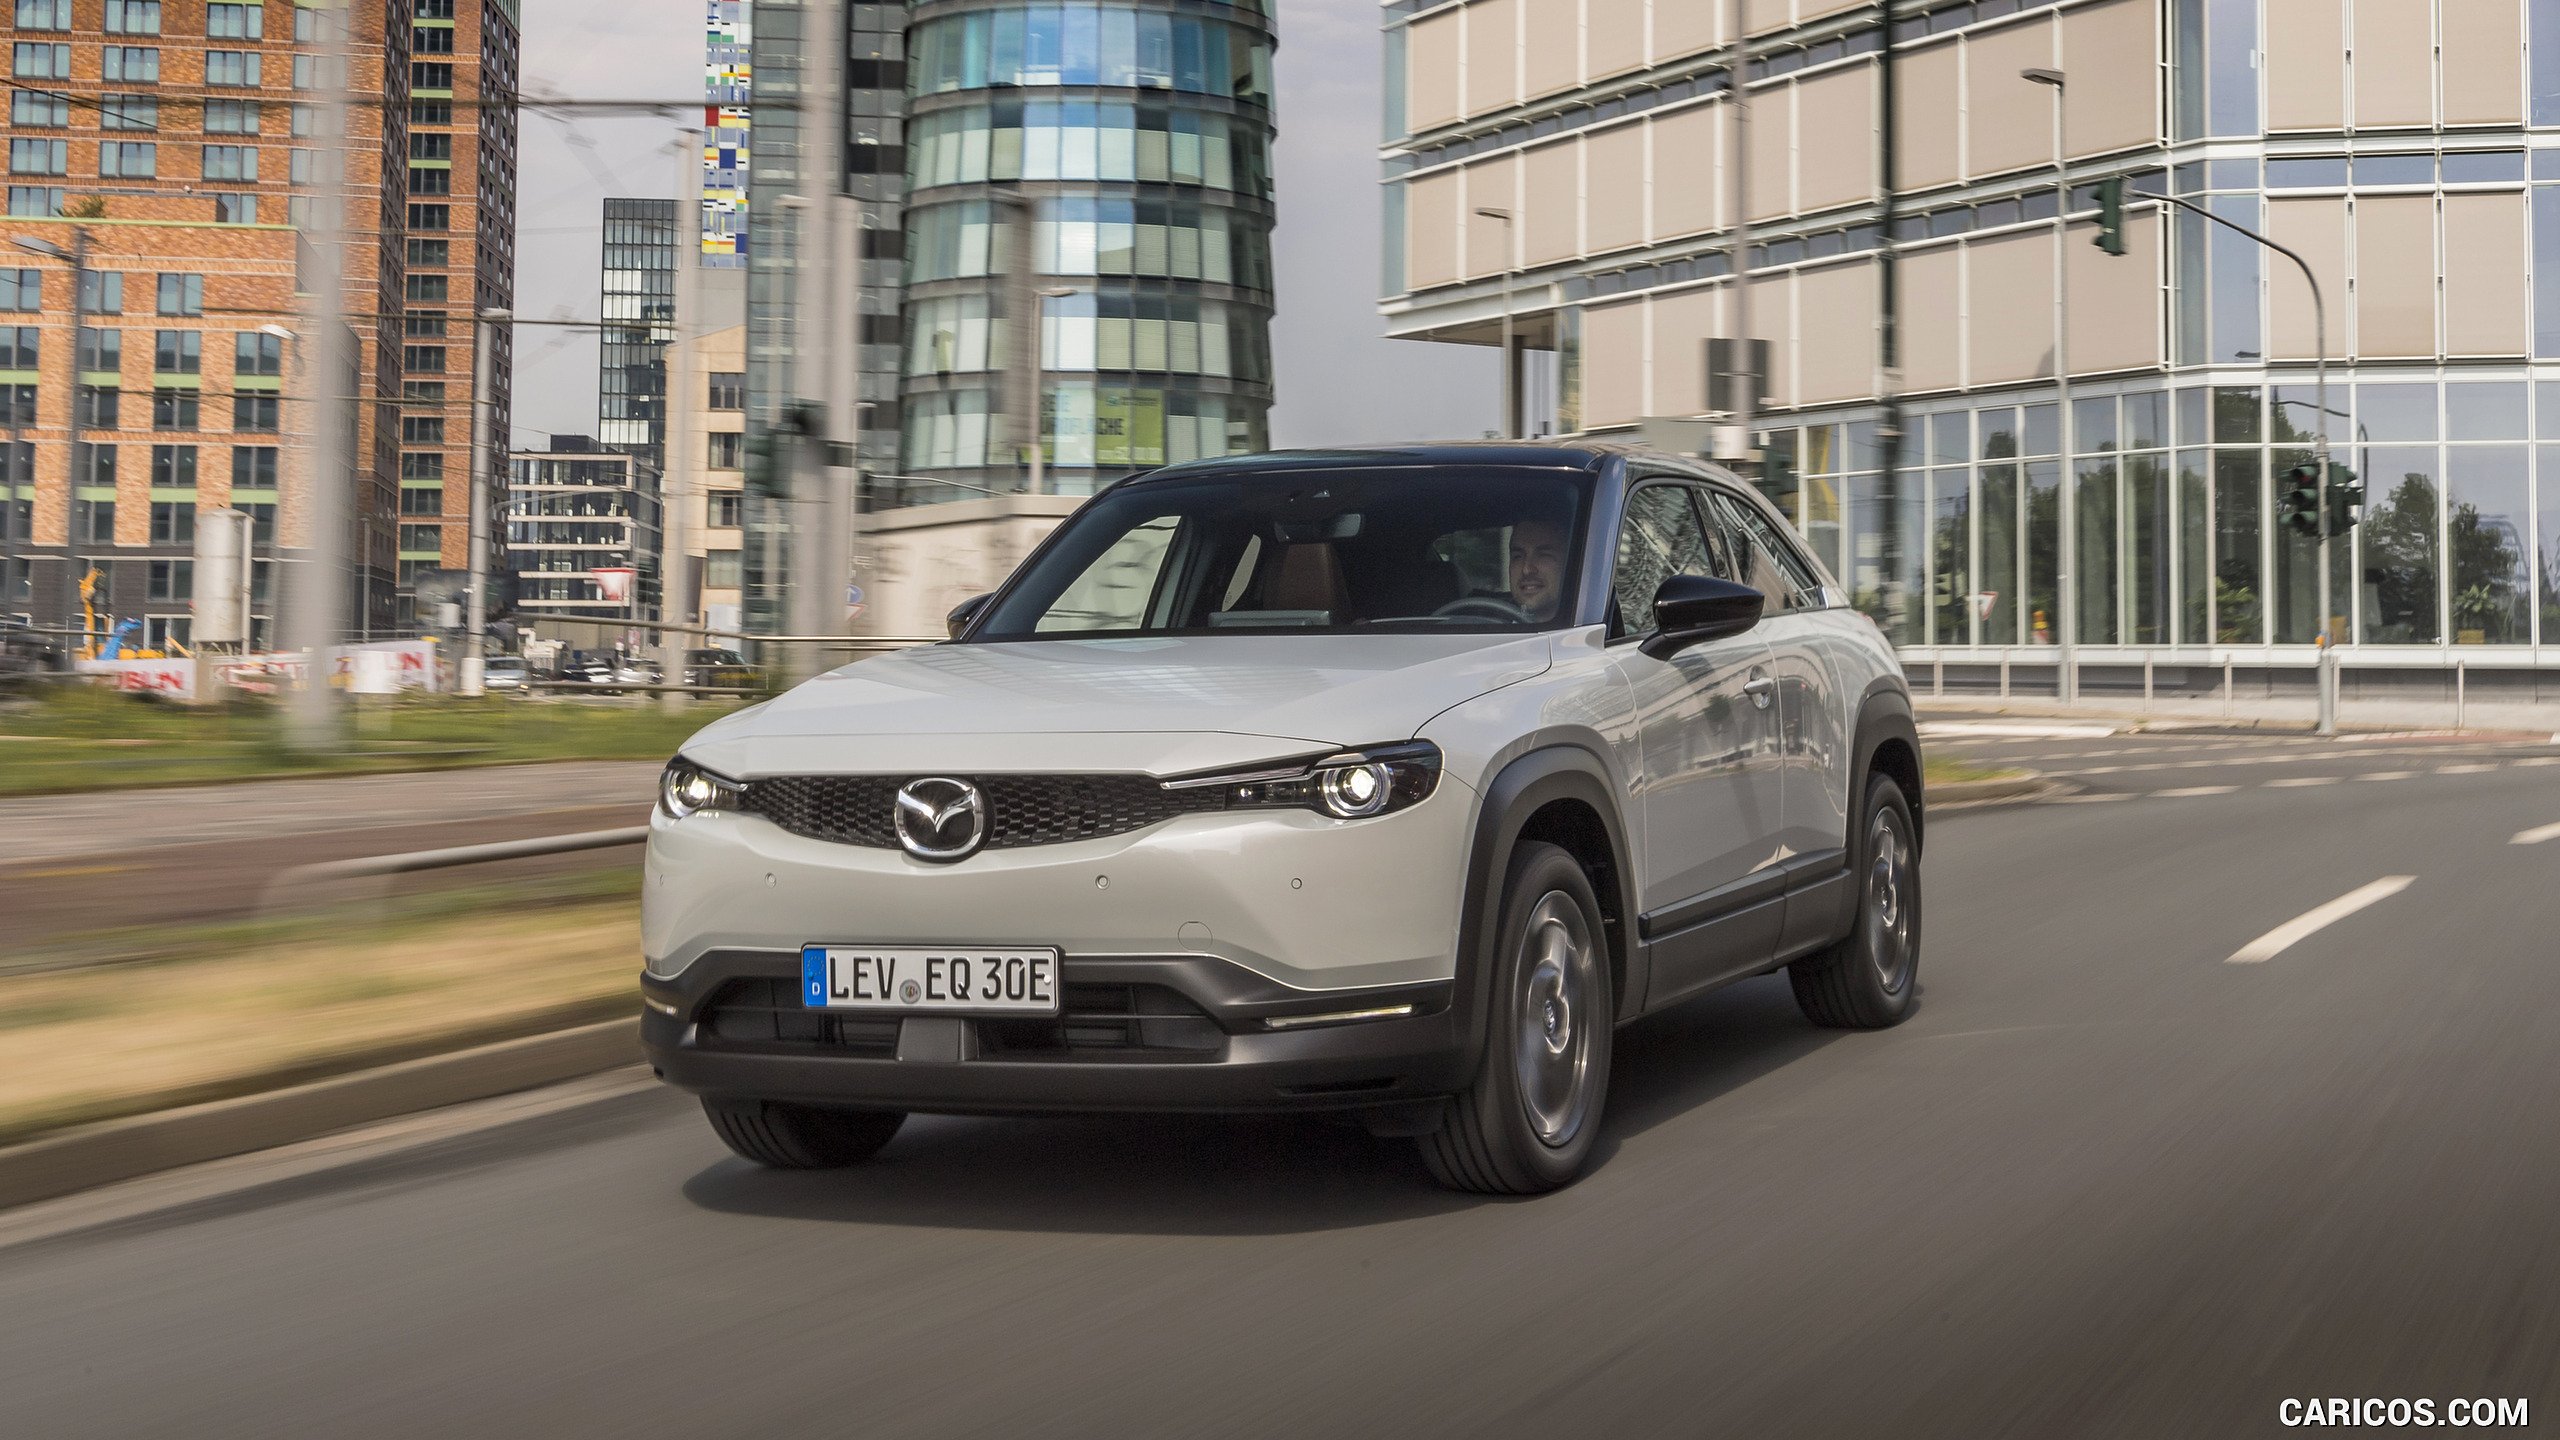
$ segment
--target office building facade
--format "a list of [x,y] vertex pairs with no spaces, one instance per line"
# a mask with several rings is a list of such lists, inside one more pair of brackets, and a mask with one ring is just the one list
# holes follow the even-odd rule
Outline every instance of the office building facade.
[[664,473],[668,411],[666,348],[674,336],[677,205],[673,200],[607,198],[603,203],[599,365],[599,414],[597,438],[606,449],[634,455],[653,472]]
[[656,478],[635,456],[601,449],[591,436],[556,436],[549,451],[512,453],[509,457],[504,567],[516,573],[519,615],[600,622],[635,622],[658,618],[654,568],[663,524]]
[[[1929,684],[2051,689],[2066,624],[2091,688],[2215,691],[2232,672],[2262,693],[2307,693],[2319,612],[2316,544],[2281,524],[2280,476],[2309,458],[2320,427],[2366,487],[2365,522],[2333,545],[2331,614],[2350,694],[2439,694],[2466,670],[2473,700],[2550,692],[2537,651],[2560,640],[2560,449],[2560,263],[2560,123],[2560,7],[2520,0],[2084,0],[2060,4],[1753,4],[1750,34],[1726,34],[1732,6],[1649,0],[1464,0],[1387,8],[1386,270],[1381,307],[1392,335],[1493,344],[1507,302],[1543,419],[1558,431],[1638,436],[1650,420],[1708,417],[1706,340],[1743,333],[1736,269],[1748,270],[1749,333],[1772,343],[1758,434],[1760,480]],[[2324,298],[2330,388],[2318,404],[2312,291],[2289,259],[2143,191],[2188,201],[2303,255]],[[2123,255],[2096,248],[2096,182],[2129,179]],[[2071,202],[2057,222],[2056,149],[2067,148]]]

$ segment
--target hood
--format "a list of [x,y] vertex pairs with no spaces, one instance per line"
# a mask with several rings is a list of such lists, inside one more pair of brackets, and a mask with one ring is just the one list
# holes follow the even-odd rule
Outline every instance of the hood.
[[1165,774],[1317,749],[1409,738],[1432,715],[1497,688],[1536,676],[1551,664],[1551,637],[1540,635],[1271,635],[1108,639],[927,646],[869,659],[817,677],[778,698],[710,726],[683,748],[700,762],[742,779],[771,774],[989,766],[989,739],[1004,736],[1000,769],[1135,770]]

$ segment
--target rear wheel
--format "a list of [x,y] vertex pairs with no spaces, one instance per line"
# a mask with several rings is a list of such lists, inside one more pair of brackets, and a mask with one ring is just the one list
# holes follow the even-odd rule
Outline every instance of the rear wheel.
[[1872,1029],[1897,1025],[1911,1013],[1915,999],[1921,928],[1921,893],[1916,833],[1908,803],[1895,780],[1878,773],[1869,780],[1852,858],[1856,913],[1850,934],[1833,946],[1789,965],[1789,976],[1801,1010],[1815,1024],[1833,1028]]
[[836,1110],[772,1101],[704,1099],[703,1106],[713,1129],[735,1154],[758,1165],[781,1169],[818,1169],[843,1167],[870,1158],[889,1142],[906,1118],[903,1112]]
[[1552,1190],[1573,1180],[1589,1157],[1607,1092],[1615,1009],[1600,910],[1588,878],[1567,851],[1532,841],[1515,852],[1507,881],[1482,1067],[1468,1090],[1454,1098],[1445,1125],[1417,1142],[1434,1179],[1448,1188],[1481,1193],[1531,1194]]

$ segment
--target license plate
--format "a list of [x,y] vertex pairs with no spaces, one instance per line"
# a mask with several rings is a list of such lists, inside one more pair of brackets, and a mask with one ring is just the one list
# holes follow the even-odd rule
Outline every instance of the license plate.
[[1031,947],[864,947],[811,945],[803,950],[803,996],[805,1008],[910,1013],[1053,1015],[1060,1012],[1060,956],[1056,949]]

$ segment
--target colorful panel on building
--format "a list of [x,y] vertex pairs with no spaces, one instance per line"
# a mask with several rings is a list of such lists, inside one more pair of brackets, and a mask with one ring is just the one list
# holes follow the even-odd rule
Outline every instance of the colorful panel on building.
[[748,251],[747,217],[750,114],[751,36],[750,0],[706,0],[706,95],[700,245],[705,268],[744,268]]

